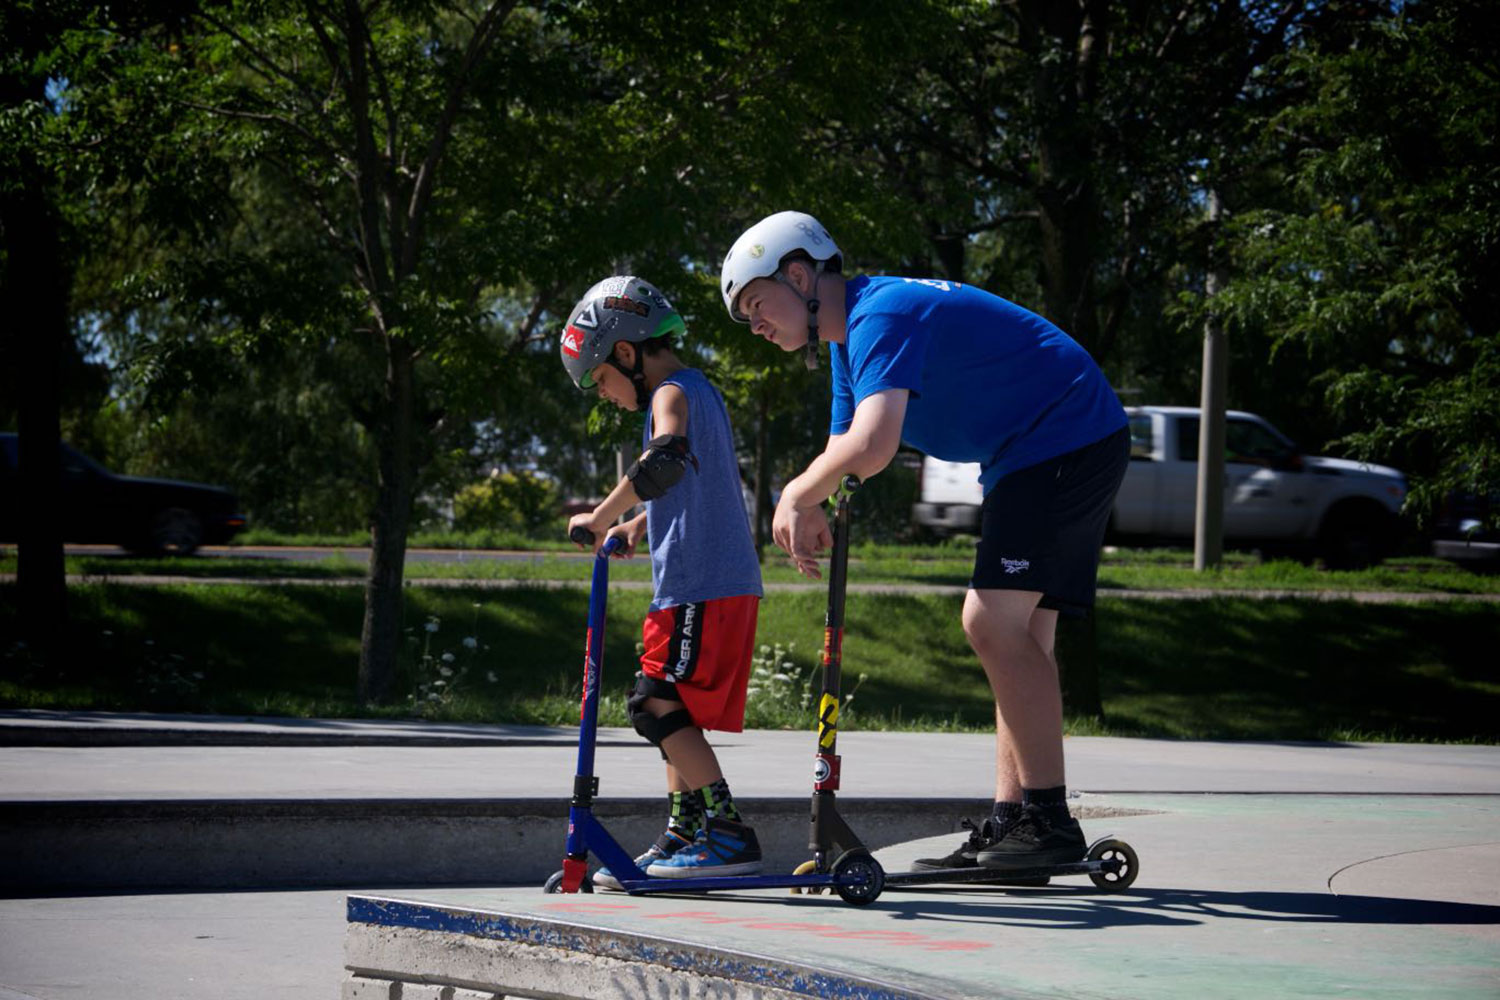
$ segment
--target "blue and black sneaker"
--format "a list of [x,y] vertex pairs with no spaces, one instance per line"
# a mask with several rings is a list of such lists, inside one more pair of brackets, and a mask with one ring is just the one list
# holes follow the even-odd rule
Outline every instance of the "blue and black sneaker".
[[[634,859],[636,866],[644,872],[655,862],[668,858],[689,845],[693,842],[669,826],[644,853]],[[605,867],[601,867],[592,876],[592,882],[597,887],[618,891],[622,891],[622,883]]]
[[710,817],[692,844],[650,864],[646,871],[653,877],[676,878],[732,876],[759,873],[763,867],[761,851],[754,830],[747,825],[718,817]]

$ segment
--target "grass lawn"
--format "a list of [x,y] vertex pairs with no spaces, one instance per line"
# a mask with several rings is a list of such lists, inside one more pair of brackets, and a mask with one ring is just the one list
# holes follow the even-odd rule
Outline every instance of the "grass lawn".
[[[360,588],[269,584],[129,586],[89,581],[69,588],[75,647],[65,669],[37,665],[22,646],[0,647],[0,705],[10,707],[180,711],[292,716],[423,716],[435,719],[575,724],[587,597],[585,589],[409,587],[399,696],[391,707],[361,712],[353,700],[363,596]],[[1073,720],[1072,732],[1215,739],[1375,739],[1497,742],[1500,736],[1500,671],[1493,652],[1500,638],[1500,604],[1473,601],[1401,605],[1221,597],[1203,600],[1123,600],[1101,595],[1097,634],[1105,719]],[[957,595],[849,594],[844,670],[848,728],[989,728],[993,703],[959,626]],[[811,727],[813,714],[801,697],[815,685],[825,594],[809,592],[770,592],[762,605],[758,641],[762,645],[749,715],[752,728]],[[605,723],[624,725],[623,692],[629,687],[646,591],[621,589],[612,594],[605,657]],[[17,635],[14,584],[0,585],[0,634]]]
[[[1468,593],[1500,593],[1500,575],[1476,574],[1435,558],[1406,558],[1363,571],[1329,571],[1287,560],[1265,562],[1244,553],[1230,553],[1220,569],[1203,573],[1193,571],[1191,553],[1180,550],[1125,549],[1106,551],[1100,567],[1099,591],[1125,589],[1174,589],[1315,590]],[[69,556],[66,561],[67,573],[88,578],[137,575],[258,579],[362,579],[367,566],[362,558],[336,553],[309,561],[240,556],[202,556],[168,559],[139,558],[122,555]],[[972,552],[951,545],[928,548],[864,545],[853,554],[850,580],[857,583],[966,585],[972,568]],[[538,551],[525,558],[500,561],[476,556],[459,562],[438,562],[410,552],[406,567],[406,579],[480,580],[511,579],[573,580],[587,584],[590,562],[576,554]],[[650,580],[650,562],[643,556],[614,562],[611,571],[613,580]],[[772,584],[804,581],[780,555],[765,557],[763,579]],[[14,552],[0,554],[0,573],[16,572]]]

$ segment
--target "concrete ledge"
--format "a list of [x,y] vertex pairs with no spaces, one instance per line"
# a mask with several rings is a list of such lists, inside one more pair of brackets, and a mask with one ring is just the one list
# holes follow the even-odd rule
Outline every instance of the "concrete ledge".
[[[540,884],[561,866],[569,808],[564,800],[359,799],[355,800],[197,800],[0,802],[0,892],[148,887],[160,888],[333,887]],[[839,799],[840,812],[870,849],[955,831],[960,816],[984,816],[991,804],[969,799]],[[788,871],[808,859],[808,799],[739,799],[757,830],[769,868]],[[632,852],[655,839],[664,820],[660,798],[600,801],[594,811],[624,848]]]
[[647,996],[664,1000],[794,1000],[809,997],[849,1000],[935,1000],[934,995],[872,979],[819,969],[786,960],[623,931],[533,917],[371,897],[350,896],[346,934],[344,1000],[420,996],[438,999],[524,997],[548,1000],[634,1000]]

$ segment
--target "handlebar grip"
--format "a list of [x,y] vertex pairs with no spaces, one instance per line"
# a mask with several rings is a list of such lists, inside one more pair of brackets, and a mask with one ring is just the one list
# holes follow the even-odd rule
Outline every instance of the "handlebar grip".
[[569,536],[570,540],[578,544],[588,546],[592,546],[594,541],[594,533],[581,525],[577,525],[571,529]]
[[841,478],[834,491],[828,498],[828,502],[836,507],[842,501],[850,499],[860,486],[862,481],[852,473],[845,475]]

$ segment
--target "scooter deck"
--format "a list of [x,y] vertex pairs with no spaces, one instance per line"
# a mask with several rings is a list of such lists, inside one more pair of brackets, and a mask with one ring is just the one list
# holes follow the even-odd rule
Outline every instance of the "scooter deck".
[[1110,891],[1124,891],[1136,880],[1139,863],[1135,851],[1126,843],[1112,837],[1105,837],[1092,842],[1084,858],[1076,862],[1020,868],[991,868],[980,866],[957,868],[937,868],[885,873],[885,886],[936,884],[985,884],[1004,882],[996,888],[1017,888],[1017,881],[1082,875],[1090,878],[1097,887]]
[[1058,877],[1079,875],[1112,874],[1120,869],[1119,862],[1097,861],[1081,861],[1075,863],[1027,868],[999,869],[981,867],[918,869],[902,872],[886,872],[886,886],[940,883],[985,883],[999,880],[1012,881],[1048,877]]
[[814,874],[802,875],[773,875],[743,875],[737,876],[669,878],[648,876],[638,880],[619,878],[621,891],[631,894],[656,894],[676,892],[697,892],[721,890],[797,888],[801,889],[828,888],[840,885],[860,885],[863,880],[857,875]]

